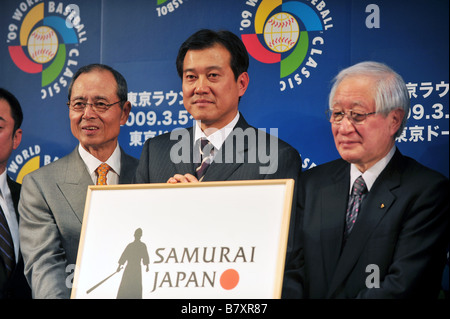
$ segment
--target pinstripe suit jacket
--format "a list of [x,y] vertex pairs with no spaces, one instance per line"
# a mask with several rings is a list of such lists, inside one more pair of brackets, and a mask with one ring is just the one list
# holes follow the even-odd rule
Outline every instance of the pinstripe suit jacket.
[[[205,175],[203,181],[251,180],[262,179],[292,178],[297,182],[301,169],[301,159],[299,153],[291,146],[282,140],[258,130],[247,123],[241,114],[240,118],[232,133],[236,133],[239,129],[253,136],[242,141],[233,140],[232,134],[227,138]],[[144,146],[136,173],[135,183],[166,183],[169,178],[176,174],[184,174],[189,173],[195,176],[195,168],[199,163],[194,163],[193,146],[193,127],[183,130],[178,134],[171,132],[175,138],[171,139],[171,133],[164,134],[151,139],[147,140]],[[271,160],[261,154],[268,155],[272,144],[272,148],[277,143],[277,149]]]
[[[69,275],[73,273],[76,261],[88,186],[93,184],[92,180],[80,155],[77,148],[68,155],[54,162],[26,175],[23,180],[21,198],[19,204],[20,221],[19,230],[22,251],[25,263],[25,274],[32,289],[33,298],[70,298],[70,290],[66,284],[66,280],[70,279]],[[131,183],[134,175],[138,160],[126,154],[121,149],[121,169],[119,180],[120,184]]]
[[[274,179],[294,179],[296,189],[301,172],[301,158],[297,150],[282,140],[258,130],[247,123],[241,114],[233,132],[229,135],[204,176],[203,181],[224,181]],[[195,167],[200,164],[194,163],[193,148],[193,127],[186,130],[182,130],[179,135],[175,134],[175,139],[171,139],[169,133],[147,140],[144,146],[136,173],[135,183],[166,183],[169,178],[176,174],[184,174],[189,173],[195,176]],[[290,229],[288,241],[287,254],[292,250],[293,239],[295,235],[292,228],[295,223],[295,214],[291,213]],[[241,132],[246,132],[251,137],[242,141],[233,137],[234,132],[238,137]],[[263,154],[269,154],[270,150],[274,153],[270,161]],[[178,161],[181,153],[185,154],[184,161]],[[296,202],[296,191],[294,191],[293,203]],[[275,151],[273,145],[278,145]],[[295,204],[292,209],[295,211]]]
[[[13,273],[10,278],[6,278],[6,269],[0,257],[0,299],[4,299],[8,298],[15,299],[27,299],[31,298],[31,291],[29,286],[25,278],[24,273],[24,266],[22,254],[19,252],[18,263],[17,263]],[[19,219],[18,209],[18,205],[20,196],[21,185],[13,180],[7,175],[7,183],[10,190],[13,203],[17,219]]]

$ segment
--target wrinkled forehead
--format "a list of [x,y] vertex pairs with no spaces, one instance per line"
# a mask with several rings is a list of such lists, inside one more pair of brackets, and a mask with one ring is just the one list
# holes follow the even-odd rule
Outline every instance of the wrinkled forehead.
[[115,79],[112,73],[106,70],[94,70],[82,74],[74,81],[71,92],[71,100],[78,99],[108,99],[117,97],[117,84]]

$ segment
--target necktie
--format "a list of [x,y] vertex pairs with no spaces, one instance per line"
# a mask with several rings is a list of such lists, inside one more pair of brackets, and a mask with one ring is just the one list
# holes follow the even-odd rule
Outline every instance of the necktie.
[[361,203],[365,196],[367,191],[367,187],[363,178],[360,175],[355,181],[353,185],[352,192],[349,199],[347,212],[346,217],[346,226],[345,237],[349,236],[360,210]]
[[108,172],[111,168],[108,164],[104,163],[102,163],[96,170],[98,175],[97,184],[98,185],[107,185],[107,180],[106,176]]
[[6,267],[8,278],[15,266],[15,259],[14,246],[9,227],[5,216],[0,204],[0,256],[4,261]]
[[196,168],[196,174],[198,181],[202,181],[203,178],[206,172],[206,171],[210,165],[212,160],[213,151],[213,147],[211,143],[211,142],[206,139],[202,138],[200,142],[200,153],[202,161],[200,165]]

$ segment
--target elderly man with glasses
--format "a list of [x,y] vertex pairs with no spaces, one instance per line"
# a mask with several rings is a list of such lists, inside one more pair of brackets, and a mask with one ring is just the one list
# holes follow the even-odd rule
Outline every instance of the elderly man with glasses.
[[342,158],[311,169],[303,173],[299,188],[296,232],[295,257],[287,261],[283,297],[291,298],[437,298],[440,286],[448,241],[449,209],[449,183],[447,178],[412,159],[401,154],[395,145],[395,138],[401,134],[407,119],[410,102],[407,87],[400,76],[384,64],[373,62],[363,62],[343,70],[337,75],[329,97],[329,118],[336,148]]
[[68,103],[70,124],[72,133],[79,141],[78,146],[68,155],[25,176],[23,180],[21,199],[19,205],[20,220],[19,230],[25,264],[25,272],[34,298],[69,298],[71,289],[71,279],[76,261],[88,185],[99,184],[120,184],[131,183],[139,160],[126,154],[118,144],[120,126],[126,123],[131,107],[127,99],[127,83],[121,74],[108,66],[100,64],[92,64],[81,68],[74,76],[69,87]]

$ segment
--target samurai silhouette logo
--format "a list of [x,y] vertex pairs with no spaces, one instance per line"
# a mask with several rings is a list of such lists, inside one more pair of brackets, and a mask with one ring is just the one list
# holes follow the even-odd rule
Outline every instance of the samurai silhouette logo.
[[88,294],[112,277],[120,272],[125,267],[122,277],[117,296],[117,299],[142,299],[142,265],[146,265],[146,272],[149,272],[149,262],[150,264],[149,256],[146,244],[141,241],[142,235],[143,233],[141,228],[137,228],[134,234],[135,240],[127,245],[118,262],[118,267],[116,271],[95,285],[86,292]]

